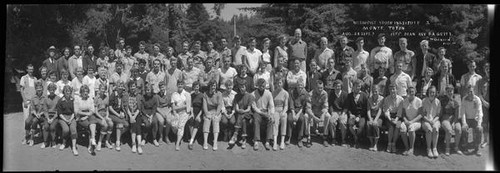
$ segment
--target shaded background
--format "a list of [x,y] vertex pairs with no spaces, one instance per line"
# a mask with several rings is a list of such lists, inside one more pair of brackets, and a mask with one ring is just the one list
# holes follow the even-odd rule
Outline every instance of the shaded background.
[[[463,60],[473,59],[479,62],[477,72],[483,76],[482,64],[489,60],[489,31],[486,5],[476,4],[471,5],[465,4],[456,5],[450,4],[312,4],[264,4],[259,7],[239,8],[248,13],[236,15],[230,20],[223,20],[221,12],[227,4],[221,3],[214,3],[209,10],[200,2],[190,4],[83,4],[61,5],[7,5],[6,28],[6,66],[4,86],[4,112],[20,111],[20,96],[11,80],[11,76],[17,74],[14,68],[24,70],[27,64],[32,63],[37,70],[48,55],[47,50],[50,45],[55,45],[59,53],[65,47],[72,47],[76,44],[83,45],[93,44],[96,49],[105,46],[115,49],[118,37],[126,38],[126,44],[133,46],[133,52],[138,51],[138,43],[143,40],[148,42],[147,51],[151,52],[153,43],[161,44],[161,51],[165,52],[167,46],[172,46],[177,54],[181,49],[181,42],[199,40],[204,43],[209,40],[214,41],[215,48],[219,50],[220,38],[227,38],[231,47],[234,34],[234,25],[236,25],[236,34],[242,36],[244,46],[250,37],[256,37],[258,41],[257,47],[261,50],[261,41],[267,37],[272,40],[271,51],[278,44],[277,36],[281,34],[293,35],[295,28],[302,28],[304,41],[308,42],[309,56],[314,56],[314,49],[318,48],[320,37],[325,36],[330,40],[330,48],[336,47],[338,35],[344,32],[356,30],[359,26],[352,25],[353,20],[374,21],[388,20],[399,21],[429,21],[430,25],[420,28],[423,31],[448,31],[452,33],[452,43],[447,46],[447,57],[453,61],[453,74],[458,78],[467,71]],[[365,50],[369,51],[377,45],[377,32],[372,36],[365,36]],[[420,51],[419,44],[423,37],[409,37],[409,49],[415,52]],[[388,36],[385,44],[395,51],[399,50],[398,37]],[[434,53],[443,43],[430,41]],[[356,48],[353,40],[357,38],[351,35],[349,45]],[[39,76],[38,69],[34,75]]]

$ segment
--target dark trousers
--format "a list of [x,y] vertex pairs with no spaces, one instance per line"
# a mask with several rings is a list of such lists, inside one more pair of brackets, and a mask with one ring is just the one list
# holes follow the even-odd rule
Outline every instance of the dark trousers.
[[[293,117],[292,113],[290,113],[288,114],[287,123],[287,131],[286,135],[290,137],[291,137],[294,129],[298,131],[298,140],[300,140],[305,136],[309,136],[309,131],[306,130],[307,125],[308,125],[306,116],[302,113],[301,114],[298,119],[297,121],[294,120]],[[294,122],[296,122],[296,124],[294,126]]]
[[261,124],[264,123],[266,126],[266,134],[267,140],[271,140],[273,136],[272,132],[273,128],[273,124],[274,123],[270,122],[270,119],[265,117],[264,116],[257,113],[253,113],[254,123],[254,141],[259,141],[261,140],[260,133]]
[[244,114],[235,113],[236,118],[236,122],[235,127],[237,133],[241,128],[242,137],[244,137],[248,136],[247,130],[248,128],[249,123],[250,125],[250,121],[253,118],[251,113],[242,113]]
[[[473,145],[475,150],[479,149],[479,146],[481,142],[481,139],[483,135],[483,128],[478,123],[475,119],[466,119],[466,124],[467,122],[468,127],[473,129]],[[469,133],[467,129],[463,129],[463,131],[465,134],[466,137],[467,135],[468,137]]]

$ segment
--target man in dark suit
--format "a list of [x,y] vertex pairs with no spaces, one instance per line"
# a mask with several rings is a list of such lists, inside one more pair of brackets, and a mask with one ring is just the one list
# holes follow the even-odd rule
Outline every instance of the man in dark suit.
[[51,71],[56,71],[57,73],[56,62],[56,52],[55,54],[56,49],[55,46],[50,46],[48,50],[49,54],[49,57],[45,60],[43,62],[43,66],[47,67],[48,71],[47,74],[51,73]]
[[430,52],[429,51],[430,49],[428,40],[423,40],[420,42],[420,46],[422,51],[417,53],[416,58],[417,56],[416,75],[413,79],[413,81],[418,80],[416,79],[421,79],[424,75],[425,70],[427,67],[431,67],[432,68],[434,63],[436,60],[436,56]]
[[87,51],[83,59],[83,68],[85,72],[86,72],[89,67],[93,67],[91,68],[96,69],[96,64],[97,58],[94,54],[94,49],[92,44],[89,44],[87,48]]

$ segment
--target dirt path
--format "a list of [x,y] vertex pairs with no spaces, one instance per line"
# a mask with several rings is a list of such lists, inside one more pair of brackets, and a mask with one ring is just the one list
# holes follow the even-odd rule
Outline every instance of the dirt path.
[[87,148],[83,146],[78,146],[80,155],[76,157],[72,155],[71,151],[68,147],[63,151],[51,148],[40,149],[40,144],[30,147],[20,143],[24,133],[21,113],[4,115],[4,171],[51,171],[58,170],[62,171],[75,170],[167,170],[189,169],[194,170],[246,170],[250,169],[279,170],[283,169],[294,170],[309,170],[313,169],[326,170],[484,170],[489,153],[486,149],[482,149],[483,157],[452,155],[447,157],[443,155],[436,159],[429,159],[422,155],[408,157],[384,152],[374,152],[364,149],[359,149],[336,147],[325,147],[315,142],[311,148],[299,148],[293,145],[282,151],[254,151],[249,147],[243,150],[239,147],[235,147],[231,150],[226,149],[227,143],[219,141],[219,151],[203,150],[201,146],[195,143],[194,150],[188,150],[185,142],[181,146],[181,151],[175,151],[173,145],[167,145],[163,143],[158,147],[148,144],[144,147],[144,155],[138,155],[130,152],[130,147],[124,145],[121,152],[105,149],[92,156],[87,152]]

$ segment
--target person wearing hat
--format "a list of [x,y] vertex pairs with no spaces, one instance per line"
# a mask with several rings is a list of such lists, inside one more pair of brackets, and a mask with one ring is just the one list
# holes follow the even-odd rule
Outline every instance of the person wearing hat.
[[[370,56],[367,61],[368,66],[370,70],[370,71],[377,72],[378,72],[378,68],[382,67],[383,68],[389,69],[391,75],[394,71],[393,62],[392,51],[389,47],[385,46],[386,37],[384,33],[380,33],[378,36],[378,43],[379,45],[371,50],[370,55]],[[373,75],[375,78],[379,75],[376,73]]]
[[47,59],[43,61],[43,66],[47,67],[49,74],[52,71],[56,71],[57,69],[56,51],[56,50],[55,46],[50,46],[48,50],[49,56]]
[[359,72],[361,69],[361,64],[365,64],[369,56],[369,52],[365,51],[363,47],[364,45],[364,38],[362,37],[358,37],[356,40],[357,50],[353,53],[352,58],[352,65],[353,69],[359,73]]
[[[346,36],[342,35],[343,36],[340,36],[339,46],[335,49],[335,61],[337,66],[336,69],[342,71],[341,67],[340,66],[340,62],[344,61],[348,58],[351,58],[353,53],[355,52],[353,48],[347,45],[348,41],[348,39]],[[350,63],[352,67],[352,62],[350,62]]]

